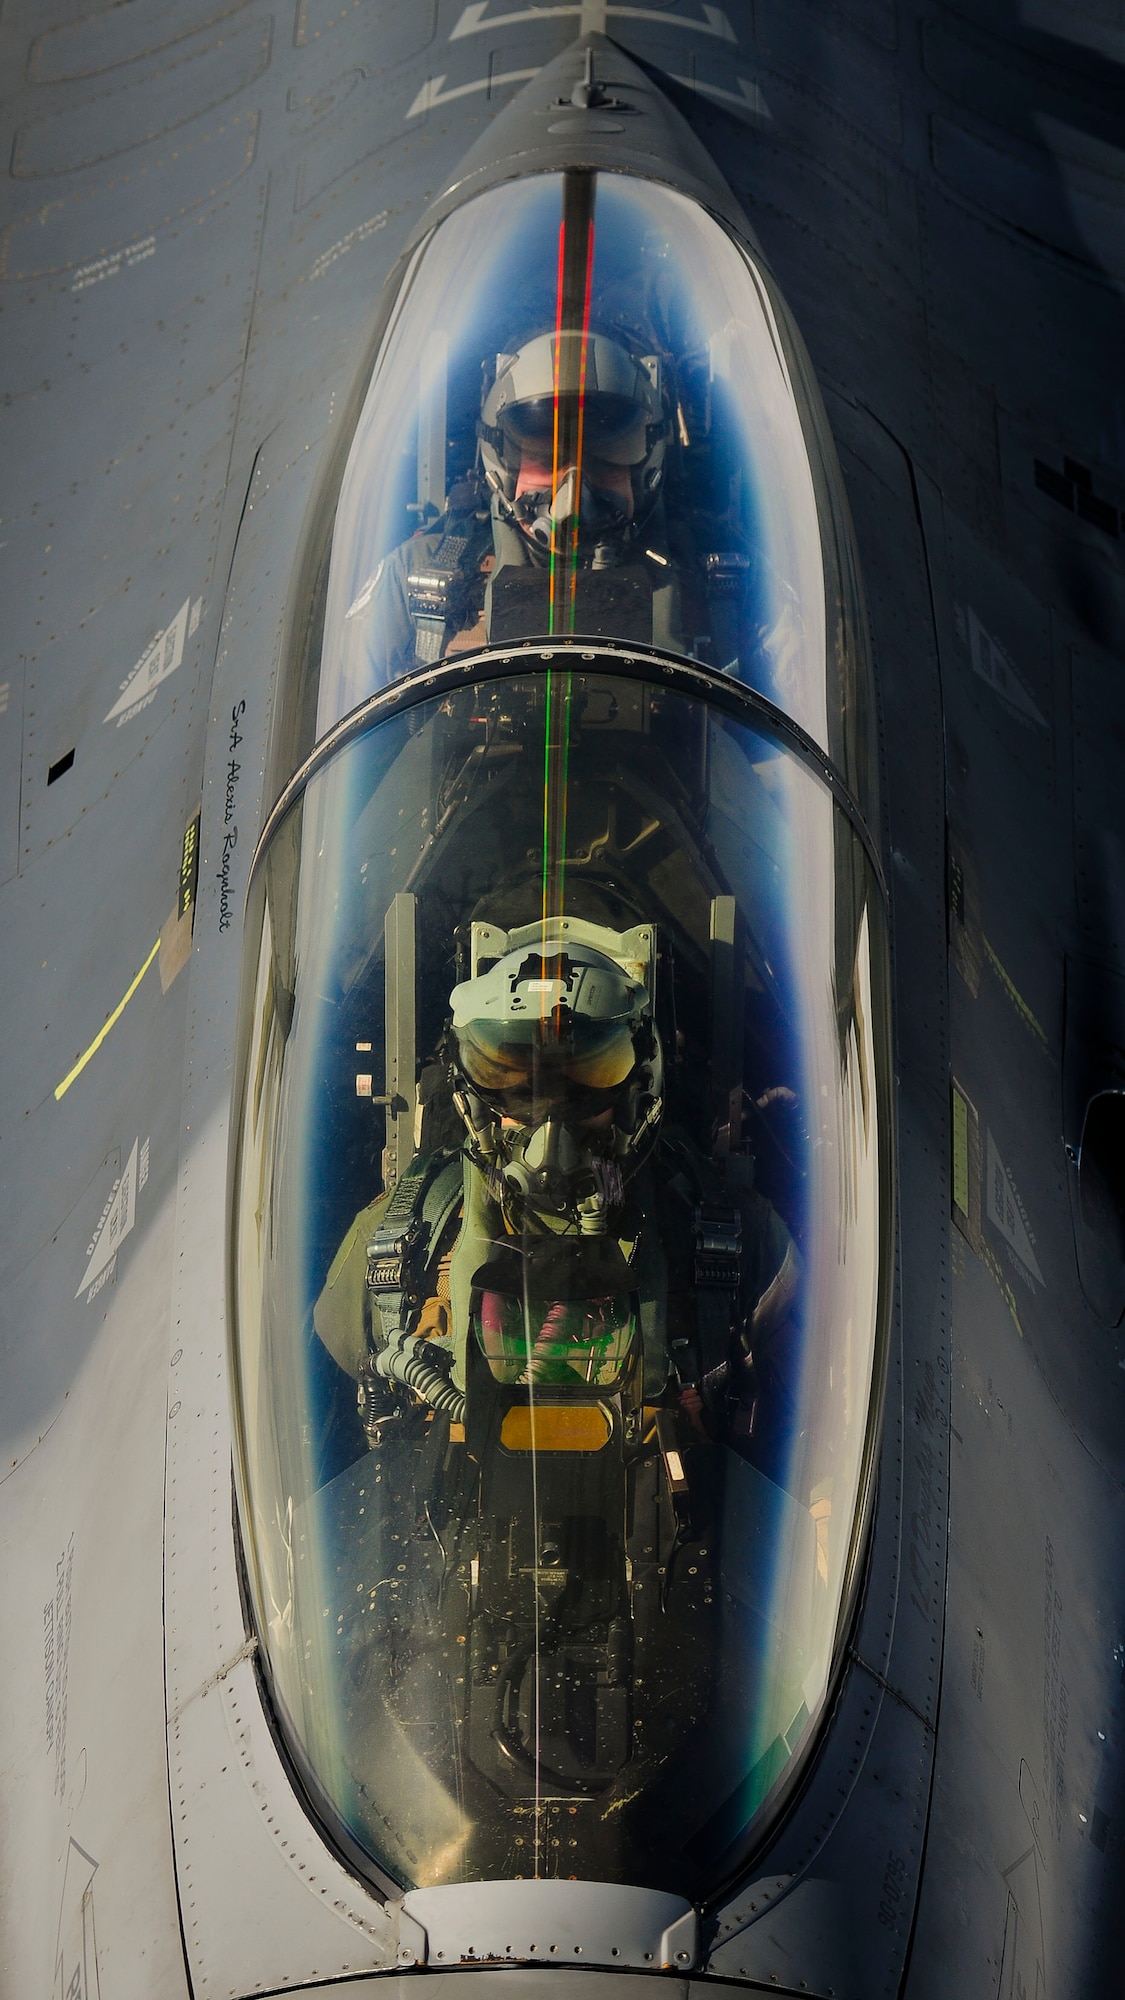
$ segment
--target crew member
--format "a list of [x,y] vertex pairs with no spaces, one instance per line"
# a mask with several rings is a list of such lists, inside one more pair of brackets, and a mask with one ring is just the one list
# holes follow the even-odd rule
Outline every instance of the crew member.
[[369,1437],[376,1440],[387,1412],[414,1398],[454,1414],[463,1410],[468,1342],[474,1336],[499,1380],[594,1386],[619,1374],[639,1330],[646,1400],[676,1396],[692,1429],[751,1451],[757,1370],[774,1374],[798,1280],[797,1251],[772,1204],[681,1137],[663,1130],[663,1057],[645,983],[606,949],[562,941],[521,945],[452,991],[450,1086],[466,1137],[462,1148],[419,1154],[396,1188],[359,1213],[337,1254],[313,1313],[317,1332],[339,1364],[359,1381]]
[[[661,496],[669,425],[657,356],[635,356],[618,337],[566,332],[539,334],[500,356],[483,397],[478,432],[478,469],[451,489],[444,514],[385,557],[346,613],[363,630],[371,691],[427,663],[481,646],[566,632],[607,636],[683,650],[679,571],[668,550]],[[581,380],[580,396],[560,393],[559,380]],[[552,555],[564,544],[576,560],[553,564]]]

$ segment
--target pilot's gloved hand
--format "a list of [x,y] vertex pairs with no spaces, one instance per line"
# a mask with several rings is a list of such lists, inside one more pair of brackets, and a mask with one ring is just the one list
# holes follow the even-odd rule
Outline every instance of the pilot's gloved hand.
[[689,1422],[693,1431],[702,1439],[706,1440],[707,1434],[703,1416],[703,1400],[699,1388],[693,1384],[682,1386],[679,1395],[679,1407]]

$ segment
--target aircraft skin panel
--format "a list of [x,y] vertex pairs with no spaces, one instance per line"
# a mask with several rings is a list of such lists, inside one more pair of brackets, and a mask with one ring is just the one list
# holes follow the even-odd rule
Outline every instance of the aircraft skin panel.
[[[127,1937],[130,1946],[117,1980],[123,1992],[184,1992],[163,1753],[164,1707],[160,1620],[163,1560],[160,1496],[167,1403],[164,1380],[169,1308],[160,1298],[170,1264],[174,1220],[172,1195],[145,1188],[139,1202],[151,1201],[142,1240],[124,1248],[135,1253],[111,1291],[119,1311],[104,1320],[95,1349],[76,1360],[70,1383],[3,1483],[10,1611],[0,1644],[10,1709],[34,1720],[6,1752],[11,1809],[4,1828],[5,1981],[13,1992],[64,1992],[76,1974],[91,1980],[96,1954]],[[87,1229],[107,1202],[124,1161],[110,1160],[85,1195]],[[63,1232],[77,1280],[87,1263],[85,1232]],[[156,1366],[137,1368],[137,1327],[160,1358]],[[67,1318],[85,1307],[86,1292],[58,1307]]]
[[[238,1757],[216,1681],[245,1645],[230,1529],[230,1459],[221,1368],[224,1135],[210,1156],[187,1136],[223,1118],[222,972],[208,960],[203,1000],[189,1001],[193,950],[226,941],[236,981],[240,882],[221,883],[224,833],[241,823],[246,856],[257,811],[268,680],[250,709],[248,756],[216,722],[214,777],[203,766],[227,575],[263,432],[260,409],[243,409],[252,318],[258,308],[267,187],[259,128],[268,102],[276,108],[275,169],[289,161],[281,236],[311,292],[350,281],[364,310],[388,260],[372,216],[295,215],[293,177],[309,138],[287,136],[286,90],[260,59],[272,46],[267,9],[237,26],[232,70],[222,9],[153,15],[128,8],[54,23],[5,13],[7,73],[22,79],[16,172],[6,204],[3,272],[23,325],[9,345],[7,463],[37,466],[36,489],[12,504],[5,559],[38,578],[10,625],[3,704],[10,840],[6,1020],[25,1057],[19,1137],[9,1163],[27,1197],[6,1210],[5,1545],[21,1547],[5,1629],[6,1677],[30,1723],[17,1739],[5,1812],[3,1983],[14,1992],[188,1992],[181,1927],[203,1972],[183,1890],[193,1871],[220,1889],[226,1937],[245,1937],[225,1859],[208,1875],[207,1840],[173,1863],[168,1776],[193,1795],[228,1762],[264,1856],[261,1903],[289,1909],[313,1847],[318,1885],[355,1907],[355,1885],[324,1852],[264,1741],[276,1799],[270,1833]],[[362,1896],[357,1928],[316,1897],[301,1933],[310,1972],[331,1946],[333,1966],[380,1962],[361,1926],[386,1929],[379,1909]],[[201,1593],[189,1613],[177,1615],[186,1523],[173,1498],[164,1528],[165,1448],[174,1479],[180,1414],[209,1412],[208,1450],[192,1432],[188,1574]],[[302,369],[314,396],[333,363],[309,369],[308,328],[275,379],[299,411]],[[331,388],[290,436],[298,477],[329,417]],[[48,324],[81,354],[66,388],[39,346]],[[181,908],[183,844],[210,786],[190,880],[185,936]],[[262,1929],[251,1926],[243,1990],[262,1984]],[[290,1978],[292,1938],[272,1925],[277,1980]],[[84,166],[86,130],[102,130],[106,159]],[[167,1609],[168,1716],[160,1658],[161,1604]],[[133,1153],[133,1194],[126,1214],[119,1185]],[[197,1750],[200,1720],[214,1714],[220,1731]],[[86,116],[62,152],[68,106]],[[89,913],[81,924],[62,917],[68,894]],[[76,539],[56,534],[66,499]],[[109,1235],[125,1223],[119,1252],[102,1255]],[[214,1187],[213,1207],[199,1201],[197,1175]],[[78,427],[84,442],[68,459],[64,439]],[[179,1103],[187,1058],[191,1110]],[[59,1005],[42,1005],[49,976]]]
[[[165,1513],[167,1528],[165,1626],[168,1697],[168,1767],[186,1948],[195,1992],[251,1991],[258,1979],[283,1984],[297,1962],[356,1970],[381,1965],[393,1951],[388,1917],[329,1851],[294,1794],[263,1711],[245,1619],[232,1529],[231,1434],[226,1365],[227,1322],[223,1259],[213,1251],[225,1232],[228,1081],[209,1053],[226,1044],[237,1000],[242,902],[261,790],[269,699],[246,662],[276,657],[282,602],[262,583],[270,547],[297,534],[304,499],[305,441],[325,421],[323,399],[310,398],[264,447],[250,479],[227,597],[227,619],[212,685],[204,795],[217,801],[210,837],[204,840],[192,970],[199,999],[191,1023],[182,1120],[193,1136],[178,1188],[174,1312],[181,1334],[171,1358]],[[260,1921],[245,1922],[249,1908],[264,1913]]]
[[319,478],[350,432],[380,289],[423,217],[506,106],[582,33],[604,34],[645,64],[734,190],[810,351],[848,488],[872,632],[894,980],[897,1270],[876,1493],[862,1586],[827,1720],[785,1814],[707,1911],[698,1963],[660,1983],[683,2000],[753,1991],[1103,1999],[1117,1991],[1122,1940],[1122,1259],[1114,1149],[1125,1037],[1125,842],[1119,793],[1125,477],[1112,383],[1121,347],[1120,38],[1095,7],[950,7],[933,0],[706,6],[385,0],[361,10],[327,0],[41,9],[11,0],[0,17],[9,143],[0,253],[7,359],[0,507],[7,641],[0,667],[0,910],[8,1062],[0,1094],[7,1198],[0,1208],[3,1548],[0,1987],[31,1998],[344,1993],[612,1996],[656,1991],[650,1974],[551,1964],[433,1971],[438,1944],[324,1834],[266,1697],[233,1520],[226,1241],[231,1083],[249,860],[281,781],[276,705]]
[[[900,1244],[901,1361],[893,1352],[884,1417],[884,1452],[893,1451],[893,1489],[883,1471],[864,1602],[851,1651],[855,1665],[835,1719],[840,1751],[811,1774],[804,1809],[771,1847],[766,1866],[724,1907],[712,1962],[719,1971],[798,1980],[810,1963],[825,1983],[893,1978],[908,1939],[927,1832],[941,1672],[946,1576],[943,1521],[948,1503],[949,1324],[941,1285],[949,1244],[942,1199],[944,1120],[941,898],[944,833],[940,773],[929,766],[925,748],[941,715],[936,648],[927,618],[926,557],[920,534],[902,529],[913,513],[909,465],[899,446],[864,413],[828,399],[853,502],[873,528],[896,533],[899,560],[892,573],[878,569],[866,579],[881,681],[883,725],[903,754],[884,763],[888,814],[901,832],[903,853],[919,857],[904,896],[901,870],[891,877],[898,965],[909,963],[934,1002],[923,1014],[900,1008],[898,1031],[898,1216],[912,1221]],[[911,632],[909,662],[887,664],[879,633]],[[858,1906],[867,1912],[860,1950],[850,1912]]]

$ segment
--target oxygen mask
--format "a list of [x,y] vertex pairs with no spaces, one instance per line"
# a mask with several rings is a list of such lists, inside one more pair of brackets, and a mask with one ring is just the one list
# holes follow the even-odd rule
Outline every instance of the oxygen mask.
[[525,949],[509,953],[488,970],[454,989],[452,997],[457,1079],[455,1101],[469,1133],[470,1154],[488,1173],[490,1186],[507,1210],[580,1235],[602,1235],[613,1210],[622,1207],[625,1185],[647,1153],[656,1134],[661,1110],[659,1043],[651,1018],[646,988],[604,954],[588,947]]

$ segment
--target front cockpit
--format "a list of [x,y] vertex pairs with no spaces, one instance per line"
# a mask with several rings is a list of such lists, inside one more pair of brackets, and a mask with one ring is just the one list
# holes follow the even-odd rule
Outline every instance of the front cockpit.
[[356,430],[336,512],[317,700],[318,736],[379,688],[437,659],[548,636],[602,637],[670,650],[729,674],[776,702],[865,789],[868,775],[857,775],[859,618],[845,511],[800,342],[767,275],[717,221],[676,190],[623,175],[575,170],[506,182],[471,199],[422,243],[407,268]]
[[630,176],[577,169],[502,182],[441,221],[406,264],[339,486],[319,614],[296,668],[316,694],[316,740],[269,820],[251,877],[234,1163],[232,1275],[239,1494],[249,1589],[269,1694],[299,1778],[337,1845],[383,1887],[545,1876],[634,1884],[704,1900],[736,1871],[797,1775],[826,1712],[857,1587],[878,1403],[891,1225],[886,941],[878,864],[866,828],[865,676],[846,512],[800,348],[775,291],[744,245],[686,195]]

